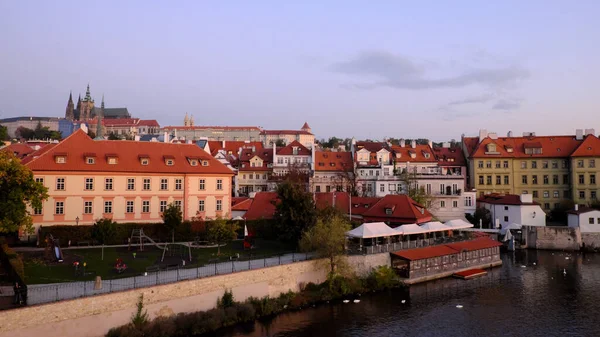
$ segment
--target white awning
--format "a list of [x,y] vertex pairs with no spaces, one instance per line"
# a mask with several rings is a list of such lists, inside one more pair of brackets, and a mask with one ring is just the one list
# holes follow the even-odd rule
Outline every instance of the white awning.
[[416,224],[406,224],[395,228],[395,231],[399,234],[405,235],[420,234],[429,232],[429,231]]
[[470,228],[474,227],[474,225],[464,220],[460,219],[453,219],[455,220],[450,220],[445,223],[446,226],[450,227],[454,230]]
[[501,234],[504,235],[506,234],[507,230],[518,230],[522,229],[522,224],[512,223],[506,226],[503,226],[500,231]]
[[347,236],[359,238],[372,238],[398,235],[402,234],[396,231],[383,222],[377,222],[375,223],[365,223],[358,227],[346,233]]
[[443,223],[436,221],[432,221],[434,222],[428,222],[420,225],[420,227],[428,231],[429,232],[436,232],[443,231],[452,230],[452,228],[443,224]]

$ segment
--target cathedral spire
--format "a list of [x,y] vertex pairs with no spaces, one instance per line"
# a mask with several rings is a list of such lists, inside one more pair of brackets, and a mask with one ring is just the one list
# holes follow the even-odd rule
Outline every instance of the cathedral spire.
[[70,92],[70,94],[68,102],[66,109],[65,115],[65,119],[72,121],[75,119],[74,110],[74,104],[72,98],[72,92]]
[[70,91],[70,94],[68,103],[71,104],[73,103],[72,96],[72,91]]
[[102,99],[101,106],[102,114],[104,114],[104,109],[105,105],[104,104],[104,94],[102,95]]

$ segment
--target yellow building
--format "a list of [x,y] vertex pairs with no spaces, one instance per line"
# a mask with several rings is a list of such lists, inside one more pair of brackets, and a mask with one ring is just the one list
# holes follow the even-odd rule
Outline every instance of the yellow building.
[[180,207],[185,221],[197,216],[206,219],[229,216],[230,212],[232,171],[201,149],[197,145],[148,142],[93,140],[81,129],[57,144],[50,144],[22,160],[33,172],[36,180],[42,182],[48,189],[49,198],[44,202],[42,208],[33,210],[33,221],[35,226],[89,224],[100,218],[111,218],[117,222],[161,222],[161,214],[171,202]]
[[[520,137],[498,137],[494,134],[483,133],[480,137],[463,137],[463,148],[469,161],[469,185],[476,190],[479,196],[492,193],[515,194],[532,194],[533,199],[541,204],[546,211],[558,206],[561,200],[570,199],[587,204],[597,197],[594,155],[600,157],[600,140],[590,132],[584,139],[582,131],[574,136],[536,136],[531,134]],[[581,150],[585,147],[593,150]]]

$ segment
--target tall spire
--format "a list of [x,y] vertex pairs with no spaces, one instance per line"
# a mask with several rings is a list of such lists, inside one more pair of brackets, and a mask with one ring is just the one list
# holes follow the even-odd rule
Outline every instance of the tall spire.
[[189,117],[187,111],[186,114],[184,118],[184,126],[189,126]]
[[104,114],[104,106],[105,108],[104,101],[104,93],[102,96],[101,108],[103,116]]
[[72,91],[70,91],[70,94],[68,103],[73,103],[72,96]]
[[90,90],[90,88],[89,83],[88,83],[86,91],[86,95],[85,96],[84,101],[92,101]]
[[95,140],[104,140],[103,123],[103,110],[102,108],[100,114],[97,115],[97,121],[96,136]]
[[70,94],[67,106],[66,108],[65,119],[72,121],[75,119],[74,112],[74,104],[72,98],[72,92],[70,92]]

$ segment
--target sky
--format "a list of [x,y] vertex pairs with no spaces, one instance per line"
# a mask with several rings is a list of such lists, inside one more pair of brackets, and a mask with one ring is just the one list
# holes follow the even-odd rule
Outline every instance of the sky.
[[461,134],[476,135],[481,127],[501,135],[533,131],[539,134],[573,134],[578,127],[599,129],[600,47],[599,1],[327,1],[93,1],[19,1],[0,1],[0,119],[17,116],[64,116],[69,93],[84,95],[88,82],[97,106],[104,94],[106,107],[127,107],[134,118],[157,119],[162,126],[183,124],[185,113],[193,114],[196,125],[250,125],[273,129],[299,129],[306,120],[318,139],[333,136],[362,139],[405,138],[427,138],[437,141],[460,139]]

